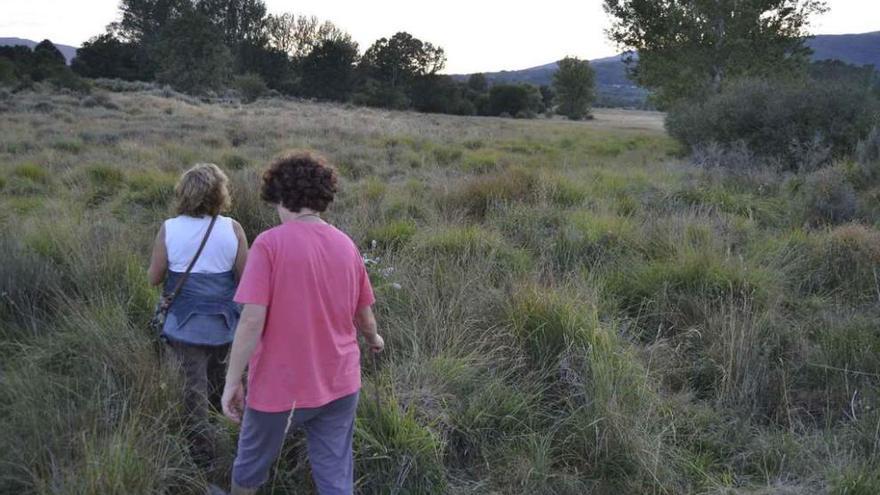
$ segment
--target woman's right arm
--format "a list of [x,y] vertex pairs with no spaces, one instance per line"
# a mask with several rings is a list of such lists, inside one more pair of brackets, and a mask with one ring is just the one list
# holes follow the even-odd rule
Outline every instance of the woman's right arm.
[[376,319],[371,306],[367,305],[358,309],[355,318],[356,327],[360,331],[371,350],[376,353],[381,352],[384,348],[384,339],[378,333]]
[[249,246],[248,245],[248,241],[244,231],[239,222],[233,220],[232,225],[238,241],[238,246],[234,265],[234,269],[236,280],[240,280],[242,275],[243,274],[247,259]]
[[148,279],[150,284],[154,286],[160,285],[164,281],[168,266],[167,252],[165,242],[165,227],[163,223],[157,235],[153,246],[150,264],[148,271]]

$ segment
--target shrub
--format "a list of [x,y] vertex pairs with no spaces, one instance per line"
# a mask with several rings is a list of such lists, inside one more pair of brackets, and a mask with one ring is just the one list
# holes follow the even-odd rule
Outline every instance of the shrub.
[[839,157],[853,152],[858,141],[867,135],[875,121],[878,104],[877,98],[864,89],[837,83],[806,85],[748,79],[733,82],[720,93],[703,101],[683,103],[671,110],[667,116],[666,126],[671,135],[690,148],[715,142],[724,147],[732,147],[739,141],[743,141],[751,152],[762,156],[780,158],[791,170],[802,168],[805,152],[813,153],[826,147],[830,150],[829,157]]
[[533,198],[538,182],[535,174],[523,168],[515,168],[505,172],[471,178],[461,187],[449,195],[449,202],[457,207],[462,208],[470,214],[479,217],[484,216],[492,205],[499,202],[528,201]]
[[837,224],[853,220],[858,208],[858,200],[855,190],[841,169],[836,167],[819,170],[809,175],[805,180],[803,189],[805,206],[805,214],[808,222],[815,224],[827,223]]
[[38,184],[48,184],[51,179],[49,172],[42,166],[32,163],[27,163],[16,166],[11,173],[15,177],[28,180]]
[[112,110],[118,110],[119,106],[115,104],[107,93],[102,92],[85,97],[81,102],[81,105],[87,108],[101,107]]
[[367,235],[367,246],[374,241],[382,248],[397,248],[408,242],[416,234],[416,227],[413,222],[405,220],[396,220],[370,229]]
[[557,293],[544,288],[529,287],[514,293],[508,312],[512,327],[522,347],[535,366],[546,366],[555,367],[562,353],[572,345],[581,344],[588,341],[587,335],[599,325],[595,307],[578,300],[568,299]]
[[78,154],[84,149],[84,145],[82,141],[76,140],[67,139],[63,139],[55,142],[51,144],[52,148],[59,151],[72,154]]
[[868,135],[857,144],[856,159],[864,175],[870,179],[876,179],[880,173],[880,125],[874,127]]
[[461,160],[464,152],[459,148],[452,146],[445,146],[443,147],[437,147],[432,150],[432,154],[436,162],[440,165],[449,165],[457,162]]
[[569,267],[575,262],[591,264],[608,257],[618,256],[628,252],[639,252],[640,248],[639,238],[633,225],[627,218],[593,212],[578,211],[569,215],[566,222],[556,238],[553,249],[557,261],[561,267]]
[[526,84],[515,85],[511,84],[496,84],[489,89],[488,115],[499,116],[503,117],[516,116],[523,118],[529,118],[534,116],[537,112],[542,110],[542,99],[541,94],[537,87]]
[[876,298],[877,268],[880,263],[880,230],[858,224],[850,224],[837,227],[821,236],[807,238],[805,242],[806,252],[804,253],[807,270],[803,283],[808,293],[832,293],[837,294],[853,302],[860,301],[865,302]]
[[224,154],[221,159],[221,164],[226,168],[230,170],[240,170],[247,167],[249,164],[249,160],[243,156],[233,153]]
[[412,411],[403,411],[392,396],[383,392],[384,403],[380,405],[367,400],[361,400],[355,431],[356,471],[363,474],[359,481],[361,490],[368,492],[379,492],[391,487],[394,492],[419,494],[442,493],[446,491],[446,480],[441,456],[443,449],[442,443],[433,432],[418,423]]
[[131,176],[129,183],[130,189],[130,197],[133,203],[149,208],[163,208],[168,206],[174,197],[174,192],[175,180],[173,176],[156,171],[151,170],[137,173]]
[[669,332],[675,333],[705,320],[706,302],[718,298],[751,298],[759,305],[776,287],[773,277],[765,271],[756,267],[747,267],[735,260],[727,259],[717,253],[702,251],[686,251],[669,260],[658,260],[622,267],[608,275],[606,287],[610,296],[617,301],[622,309],[638,320],[642,329],[650,329],[643,337],[665,336]]
[[244,102],[249,103],[253,102],[265,95],[268,91],[268,87],[260,75],[252,73],[240,75],[234,78],[233,84],[236,89],[241,95]]
[[98,187],[102,187],[117,188],[123,185],[125,181],[125,176],[123,172],[117,168],[107,165],[92,165],[85,168],[85,173],[91,183]]
[[828,493],[831,495],[872,495],[880,492],[880,473],[875,466],[867,465],[861,466],[848,466],[832,477],[830,489]]

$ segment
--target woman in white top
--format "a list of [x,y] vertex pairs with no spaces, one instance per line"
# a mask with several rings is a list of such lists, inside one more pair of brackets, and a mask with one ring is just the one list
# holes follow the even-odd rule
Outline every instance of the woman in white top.
[[148,275],[151,284],[157,286],[164,283],[165,294],[172,292],[194,257],[214,217],[215,222],[203,249],[179,293],[170,306],[161,335],[181,364],[184,377],[184,400],[192,452],[197,461],[206,462],[213,457],[213,441],[206,428],[209,400],[219,409],[219,395],[222,391],[225,361],[239,316],[239,309],[232,299],[247,257],[248,245],[243,229],[234,219],[219,215],[231,206],[227,176],[214,164],[197,164],[182,175],[175,189],[178,216],[165,221],[159,231],[154,244]]

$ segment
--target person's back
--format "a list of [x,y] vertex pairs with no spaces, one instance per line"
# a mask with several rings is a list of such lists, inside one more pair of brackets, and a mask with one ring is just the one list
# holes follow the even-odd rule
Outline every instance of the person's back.
[[[384,348],[371,308],[374,298],[366,268],[355,245],[349,237],[319,217],[336,195],[336,174],[322,158],[307,152],[295,152],[275,160],[262,176],[261,198],[276,207],[282,224],[261,234],[254,242],[235,299],[244,306],[231,351],[222,401],[224,414],[242,425],[233,472],[232,495],[252,494],[267,480],[268,474],[283,445],[285,434],[291,425],[305,430],[313,479],[320,495],[349,495],[353,493],[353,466],[352,443],[360,385],[360,355],[356,335],[359,330],[374,353]],[[247,399],[241,377],[248,365]]]
[[[226,345],[232,342],[234,329],[238,319],[238,309],[233,300],[236,284],[235,266],[240,245],[240,241],[234,221],[230,217],[218,216],[202,251],[169,311],[162,335],[173,342],[195,345],[212,346]],[[168,275],[165,280],[164,293],[171,293],[187,269],[204,238],[213,217],[181,215],[164,221],[164,242],[167,254]]]
[[[177,216],[164,222],[155,239],[148,274],[151,285],[164,285],[164,295],[171,299],[160,335],[182,368],[184,379],[183,394],[192,451],[197,461],[208,463],[213,456],[214,444],[207,426],[209,399],[218,404],[224,363],[239,316],[239,309],[233,300],[237,280],[243,269],[247,256],[247,240],[238,222],[219,214],[229,209],[231,203],[226,175],[215,164],[197,164],[183,174],[175,188]],[[194,258],[195,263],[189,276],[184,275]],[[204,240],[204,249],[198,251]],[[179,285],[180,291],[174,296]]]
[[236,298],[239,303],[266,305],[269,309],[261,342],[250,361],[249,383],[261,383],[259,387],[250,387],[247,406],[266,412],[318,407],[360,389],[359,360],[360,356],[354,321],[357,308],[372,304],[372,295],[363,262],[355,245],[347,235],[327,223],[290,221],[263,233],[255,240],[251,253],[251,259]]

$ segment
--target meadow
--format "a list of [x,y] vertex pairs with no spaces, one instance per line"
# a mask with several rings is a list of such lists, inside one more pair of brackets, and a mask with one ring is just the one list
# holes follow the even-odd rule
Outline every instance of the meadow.
[[[237,430],[216,414],[224,449],[215,471],[200,472],[189,457],[183,438],[179,379],[163,362],[146,323],[158,294],[145,279],[149,248],[162,219],[169,215],[176,177],[195,162],[215,162],[230,174],[235,199],[232,212],[252,238],[277,220],[256,194],[261,168],[287,148],[311,148],[326,154],[341,174],[341,192],[326,217],[353,237],[365,254],[377,294],[380,331],[389,345],[377,363],[364,362],[364,385],[356,431],[356,474],[359,493],[404,494],[873,494],[880,493],[880,288],[879,189],[855,163],[841,162],[834,169],[853,183],[859,206],[854,222],[822,224],[813,221],[824,198],[804,175],[757,169],[739,171],[695,165],[663,131],[661,114],[596,110],[594,121],[520,120],[405,113],[276,99],[241,105],[234,101],[209,103],[156,89],[79,95],[40,92],[0,93],[0,253],[0,492],[46,494],[203,493],[208,482],[226,483]],[[301,437],[292,437],[264,493],[312,493]]]

